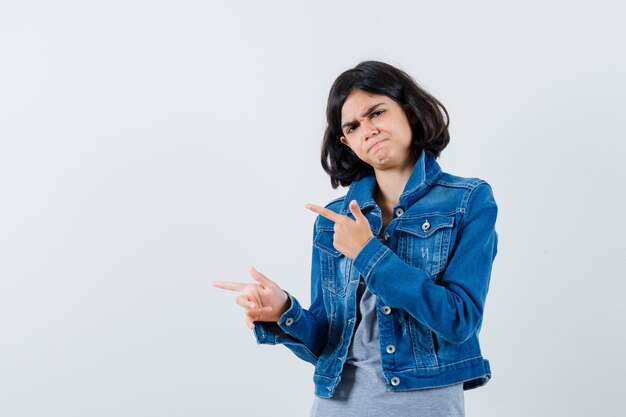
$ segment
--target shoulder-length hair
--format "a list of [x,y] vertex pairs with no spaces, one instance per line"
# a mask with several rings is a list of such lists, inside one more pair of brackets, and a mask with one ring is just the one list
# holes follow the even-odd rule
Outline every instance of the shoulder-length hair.
[[341,111],[346,98],[355,90],[363,90],[371,94],[384,95],[392,99],[403,107],[411,124],[412,134],[411,151],[417,161],[423,148],[431,156],[438,157],[449,142],[449,119],[447,111],[441,103],[419,86],[413,78],[403,71],[388,64],[377,61],[363,61],[355,67],[344,72],[334,81],[329,93],[326,112],[327,124],[322,142],[321,162],[323,169],[329,174],[332,187],[346,186],[363,177],[374,173],[373,168],[358,158],[354,152],[339,140],[342,135],[341,122]]

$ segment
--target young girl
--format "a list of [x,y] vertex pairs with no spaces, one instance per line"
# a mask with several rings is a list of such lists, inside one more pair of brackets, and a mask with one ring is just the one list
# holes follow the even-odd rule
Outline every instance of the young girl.
[[318,214],[314,227],[310,307],[306,309],[292,296],[251,266],[250,273],[257,283],[214,282],[215,287],[241,292],[236,301],[245,311],[247,322],[260,344],[285,344],[295,355],[315,365],[315,399],[310,416],[464,416],[463,391],[484,385],[492,377],[488,361],[482,357],[478,339],[493,261],[497,252],[498,235],[495,230],[497,207],[490,185],[482,179],[460,177],[442,171],[436,159],[449,142],[447,111],[441,103],[417,85],[408,74],[383,62],[367,61],[339,75],[331,88],[327,105],[327,125],[322,148],[322,167],[330,175],[332,187],[349,186],[347,194],[323,207],[307,203],[306,207]]

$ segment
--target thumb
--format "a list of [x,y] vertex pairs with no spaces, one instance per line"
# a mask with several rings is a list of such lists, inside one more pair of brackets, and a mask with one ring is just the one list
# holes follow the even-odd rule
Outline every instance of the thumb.
[[350,210],[353,215],[358,223],[365,221],[364,222],[368,223],[367,219],[361,211],[359,206],[356,200],[352,200],[349,205]]

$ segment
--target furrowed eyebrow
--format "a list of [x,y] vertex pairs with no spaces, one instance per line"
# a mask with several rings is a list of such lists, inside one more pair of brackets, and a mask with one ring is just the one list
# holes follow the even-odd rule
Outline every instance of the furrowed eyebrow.
[[[379,106],[384,104],[386,104],[381,102],[381,103],[376,104],[367,109],[361,116],[361,117],[365,117],[370,114]],[[350,120],[342,125],[342,130],[346,127],[350,126],[356,123],[356,121],[354,120]]]

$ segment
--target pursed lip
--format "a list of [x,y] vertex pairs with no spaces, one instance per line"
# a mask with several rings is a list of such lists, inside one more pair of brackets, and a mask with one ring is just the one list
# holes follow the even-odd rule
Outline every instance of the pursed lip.
[[371,146],[370,147],[368,150],[368,151],[374,148],[377,144],[386,140],[388,139],[382,139],[376,142]]

